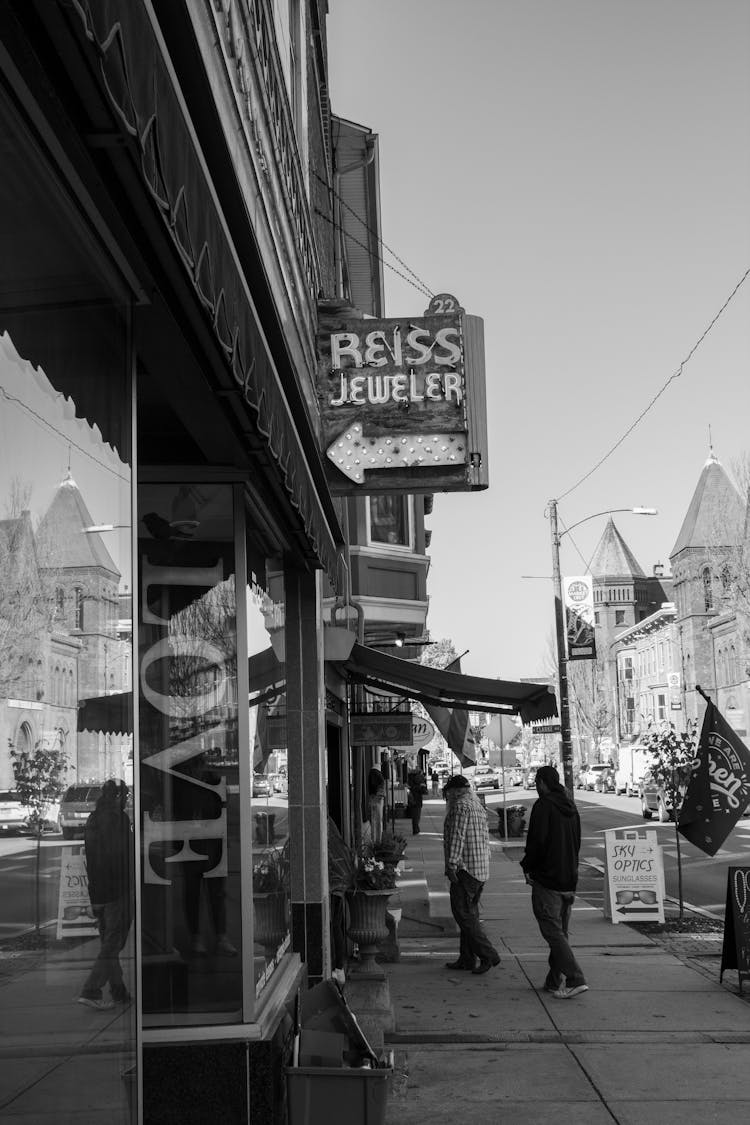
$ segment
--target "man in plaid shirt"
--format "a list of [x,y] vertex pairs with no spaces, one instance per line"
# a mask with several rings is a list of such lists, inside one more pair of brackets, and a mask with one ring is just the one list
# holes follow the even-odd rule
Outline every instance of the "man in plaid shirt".
[[460,951],[457,961],[446,963],[446,967],[481,974],[500,963],[500,956],[490,942],[479,917],[479,905],[483,887],[489,876],[489,835],[484,807],[472,792],[468,780],[461,775],[454,775],[446,784],[444,789],[447,805],[443,836],[445,860],[445,873],[449,881],[451,911],[460,931]]

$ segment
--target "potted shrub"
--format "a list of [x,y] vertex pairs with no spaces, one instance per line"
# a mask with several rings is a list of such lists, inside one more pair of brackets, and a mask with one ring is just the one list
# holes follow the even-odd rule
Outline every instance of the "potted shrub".
[[289,858],[287,841],[283,848],[270,848],[260,854],[253,866],[254,942],[263,946],[267,955],[273,955],[287,932],[288,922]]
[[350,896],[350,910],[349,937],[359,945],[362,972],[377,971],[375,960],[378,942],[388,937],[386,913],[389,898],[396,888],[396,866],[376,857],[374,845],[366,844],[359,848],[354,868],[352,892]]

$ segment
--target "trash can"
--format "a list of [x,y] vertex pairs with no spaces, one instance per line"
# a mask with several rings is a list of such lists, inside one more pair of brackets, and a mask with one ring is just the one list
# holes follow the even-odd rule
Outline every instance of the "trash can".
[[391,1067],[376,1068],[310,1067],[286,1067],[285,1071],[287,1085],[288,1125],[318,1125],[326,1121],[346,1122],[346,1125],[385,1125],[389,1085],[393,1071]]
[[255,839],[258,844],[269,844],[273,842],[275,838],[275,813],[261,812],[255,814],[254,818],[255,822]]
[[497,809],[499,821],[498,829],[501,836],[514,837],[523,837],[526,828],[525,819],[526,807],[522,805],[509,805]]

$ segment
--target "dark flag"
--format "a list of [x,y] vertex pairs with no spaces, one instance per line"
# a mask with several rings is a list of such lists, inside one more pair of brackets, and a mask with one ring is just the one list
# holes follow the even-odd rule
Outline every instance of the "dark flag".
[[688,840],[710,856],[715,855],[730,833],[750,801],[750,752],[709,700],[706,710],[690,781],[678,818],[678,831]]
[[[431,704],[422,704],[462,766],[475,766],[477,757],[477,750],[470,723],[468,711]],[[456,658],[443,669],[461,674],[460,658]]]

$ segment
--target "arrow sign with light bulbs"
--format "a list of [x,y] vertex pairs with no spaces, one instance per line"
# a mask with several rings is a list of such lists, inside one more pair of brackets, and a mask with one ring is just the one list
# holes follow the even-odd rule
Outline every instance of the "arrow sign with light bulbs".
[[395,471],[412,468],[461,465],[466,463],[466,443],[462,435],[450,434],[425,436],[421,434],[364,436],[361,423],[355,421],[327,450],[327,456],[334,465],[351,480],[358,484],[364,483],[364,471],[372,472],[378,470]]
[[369,319],[351,307],[322,303],[319,312],[317,392],[322,424],[322,449],[326,455],[328,482],[332,493],[339,495],[477,490],[488,486],[483,327],[482,319],[468,315],[451,294],[434,296],[422,318]]

